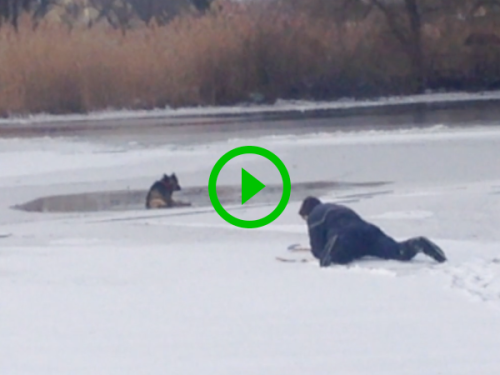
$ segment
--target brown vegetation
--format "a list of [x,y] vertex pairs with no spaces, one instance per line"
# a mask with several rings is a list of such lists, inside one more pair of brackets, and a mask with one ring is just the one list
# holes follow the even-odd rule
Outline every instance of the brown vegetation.
[[154,22],[124,30],[106,24],[70,29],[65,25],[42,19],[37,28],[33,28],[32,18],[25,14],[18,20],[18,31],[4,25],[0,30],[0,114],[44,112],[59,113],[83,112],[108,108],[150,108],[167,106],[224,105],[247,101],[260,96],[269,101],[279,98],[324,99],[409,94],[426,89],[488,89],[500,86],[500,46],[494,42],[500,33],[497,13],[475,17],[463,17],[454,9],[427,17],[421,8],[416,8],[418,19],[409,15],[410,8],[394,8],[388,13],[369,0],[279,0],[263,2],[234,3],[217,1],[207,13],[182,15],[161,26]]

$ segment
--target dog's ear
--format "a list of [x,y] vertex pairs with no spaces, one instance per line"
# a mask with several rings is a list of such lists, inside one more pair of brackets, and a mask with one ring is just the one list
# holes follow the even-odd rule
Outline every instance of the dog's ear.
[[174,173],[172,173],[171,178],[175,180],[177,180],[176,174]]

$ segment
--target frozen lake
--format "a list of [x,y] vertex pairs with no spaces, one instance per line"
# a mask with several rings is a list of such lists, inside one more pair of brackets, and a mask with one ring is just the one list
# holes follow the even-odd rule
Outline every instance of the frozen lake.
[[[386,121],[381,130],[370,130],[370,119],[359,120],[359,127],[338,126],[353,119],[312,118],[304,120],[282,119],[267,128],[242,123],[239,131],[215,125],[195,125],[187,131],[156,126],[113,128],[103,131],[50,133],[51,137],[11,133],[0,139],[0,234],[13,234],[0,240],[0,373],[12,375],[97,374],[281,374],[499,374],[500,366],[500,186],[500,121],[493,111],[482,111],[483,121],[453,114],[464,121],[447,121],[442,115],[428,114],[425,126],[396,120],[397,116],[372,118],[372,126]],[[351,266],[320,269],[317,263],[280,263],[274,257],[307,258],[311,255],[287,253],[287,245],[308,242],[306,227],[297,214],[301,198],[312,191],[326,200],[344,202],[398,239],[426,234],[444,248],[450,261],[439,265],[422,256],[409,263],[362,261]],[[224,152],[241,145],[258,145],[277,154],[287,166],[294,186],[291,202],[283,214],[269,226],[253,230],[235,228],[222,220],[196,190],[206,186],[212,166]],[[68,210],[64,212],[31,212],[9,208],[47,196],[70,195],[69,202],[91,192],[101,197],[110,192],[135,193],[135,205],[114,210]],[[140,206],[141,195],[161,174],[175,172],[187,194],[196,204],[190,208],[148,212]],[[242,166],[265,184],[279,184],[279,174],[260,157],[242,157],[227,165],[220,181],[236,196]],[[237,217],[253,219],[271,211],[273,192],[243,208],[232,198],[225,202]]]

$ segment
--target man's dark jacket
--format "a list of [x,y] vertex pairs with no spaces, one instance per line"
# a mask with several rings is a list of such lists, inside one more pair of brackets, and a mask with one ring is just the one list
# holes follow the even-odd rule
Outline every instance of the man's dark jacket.
[[387,258],[394,258],[399,252],[399,245],[395,240],[383,233],[381,229],[363,219],[353,210],[345,206],[332,203],[323,203],[316,206],[309,215],[307,221],[312,254],[318,259],[324,261],[325,254],[329,257],[329,261],[333,263],[346,264],[355,259],[369,255]]

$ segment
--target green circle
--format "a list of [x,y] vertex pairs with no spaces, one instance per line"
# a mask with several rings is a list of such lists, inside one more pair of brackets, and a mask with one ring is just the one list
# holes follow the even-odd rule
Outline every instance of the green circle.
[[[243,228],[255,228],[262,227],[272,222],[279,217],[286,207],[290,198],[291,190],[291,180],[287,169],[283,162],[273,153],[266,149],[256,146],[243,146],[231,150],[225,154],[217,161],[212,170],[209,178],[208,187],[209,197],[213,206],[216,211],[224,220],[233,225]],[[277,168],[281,175],[283,184],[283,190],[281,199],[277,207],[269,215],[257,220],[243,220],[233,216],[224,209],[217,196],[216,187],[217,180],[221,170],[229,161],[236,157],[245,154],[254,154],[262,156],[272,162]]]

